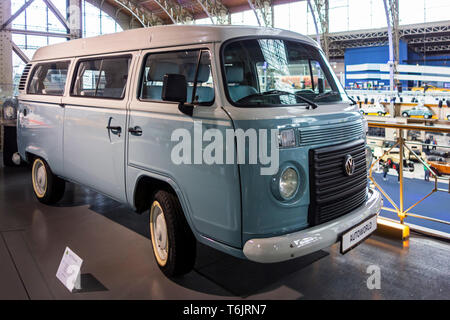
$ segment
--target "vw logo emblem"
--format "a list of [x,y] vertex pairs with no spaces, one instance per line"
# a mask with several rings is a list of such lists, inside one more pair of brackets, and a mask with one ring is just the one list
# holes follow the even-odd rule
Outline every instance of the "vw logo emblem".
[[353,157],[349,154],[347,155],[346,156],[344,162],[344,169],[347,176],[349,176],[353,175],[355,167],[355,165]]

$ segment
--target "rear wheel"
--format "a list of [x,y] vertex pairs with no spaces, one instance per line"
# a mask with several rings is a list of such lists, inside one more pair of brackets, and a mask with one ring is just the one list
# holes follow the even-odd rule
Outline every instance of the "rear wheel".
[[36,197],[41,203],[48,204],[52,204],[57,202],[63,197],[65,189],[65,181],[53,174],[49,166],[43,159],[39,158],[35,158],[33,162],[32,171],[32,182],[34,193]]
[[383,114],[380,110],[378,113],[378,116],[383,116]]
[[155,258],[159,267],[165,275],[170,277],[183,275],[191,271],[194,265],[196,256],[196,240],[186,220],[180,204],[176,196],[169,192],[161,190],[155,194],[153,202],[150,209],[150,235]]

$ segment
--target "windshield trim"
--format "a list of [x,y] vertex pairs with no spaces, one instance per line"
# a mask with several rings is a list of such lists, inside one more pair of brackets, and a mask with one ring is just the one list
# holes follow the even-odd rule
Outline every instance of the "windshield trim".
[[232,38],[225,41],[221,44],[220,49],[220,62],[221,78],[224,91],[227,100],[232,106],[242,108],[251,108],[278,107],[285,107],[304,106],[308,108],[309,104],[305,102],[293,104],[285,104],[285,105],[265,103],[263,104],[241,104],[237,103],[230,97],[227,83],[225,65],[225,59],[224,55],[226,46],[230,43],[238,41],[246,40],[263,39],[275,39],[280,40],[297,42],[317,49],[320,54],[324,60],[325,64],[329,69],[329,72],[334,80],[337,87],[338,91],[341,95],[341,100],[332,102],[320,101],[314,102],[319,105],[323,104],[334,103],[338,103],[347,102],[344,98],[346,93],[342,91],[342,86],[338,83],[336,77],[332,71],[330,67],[329,63],[325,57],[320,47],[305,40],[296,38],[279,36],[273,35],[252,35],[250,36],[245,36]]

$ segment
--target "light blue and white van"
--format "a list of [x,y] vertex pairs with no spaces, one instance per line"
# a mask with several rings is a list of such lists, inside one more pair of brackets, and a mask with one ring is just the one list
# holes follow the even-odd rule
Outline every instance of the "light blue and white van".
[[331,69],[323,53],[313,40],[295,33],[276,29],[234,26],[163,26],[128,31],[53,45],[39,49],[21,77],[18,116],[18,146],[21,157],[32,165],[32,180],[34,192],[39,201],[50,205],[62,198],[66,181],[82,184],[129,206],[139,213],[149,214],[149,229],[154,254],[160,269],[169,276],[184,274],[193,268],[197,241],[237,257],[263,263],[285,261],[328,247],[340,240],[342,252],[346,252],[368,237],[376,229],[376,216],[382,205],[381,194],[367,187],[367,165],[370,161],[365,143],[367,126],[354,102],[350,101]]

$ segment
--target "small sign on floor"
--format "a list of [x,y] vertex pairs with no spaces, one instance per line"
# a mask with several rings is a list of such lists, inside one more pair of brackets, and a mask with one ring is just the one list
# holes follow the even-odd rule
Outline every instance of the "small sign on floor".
[[74,289],[81,290],[81,282],[80,277],[83,260],[68,247],[66,247],[57,272],[56,276],[67,288],[72,293]]

